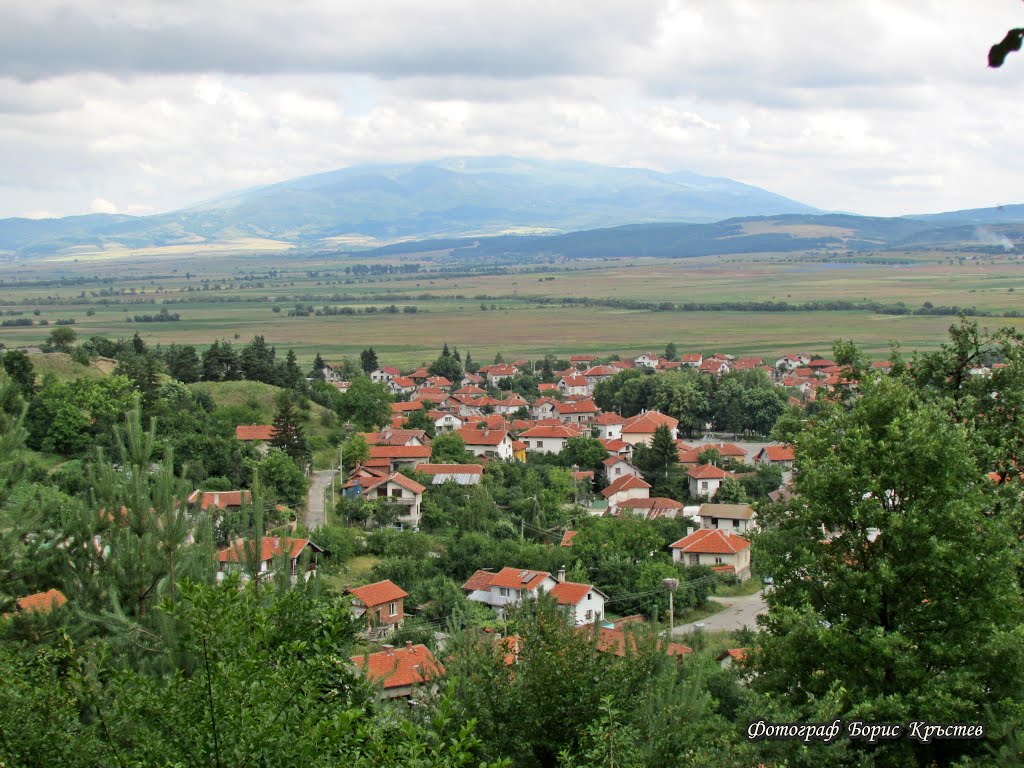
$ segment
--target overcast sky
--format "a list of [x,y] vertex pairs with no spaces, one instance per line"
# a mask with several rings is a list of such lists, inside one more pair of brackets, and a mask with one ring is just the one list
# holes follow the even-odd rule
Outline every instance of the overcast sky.
[[986,52],[1011,26],[1024,26],[1024,6],[1017,0],[585,0],[130,0],[0,0],[0,217],[112,212],[149,213],[186,206],[228,191],[368,161],[409,161],[470,154],[563,158],[727,176],[825,209],[889,215],[1024,202],[1024,51],[1012,55],[1001,70],[986,69]]

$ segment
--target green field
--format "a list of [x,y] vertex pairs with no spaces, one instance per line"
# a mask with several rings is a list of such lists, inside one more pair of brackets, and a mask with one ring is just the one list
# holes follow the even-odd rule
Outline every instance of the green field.
[[[318,353],[334,361],[372,345],[388,363],[407,366],[432,360],[444,341],[483,362],[500,350],[506,357],[536,357],[548,353],[632,354],[660,350],[671,340],[682,351],[746,353],[768,356],[794,350],[825,354],[836,337],[854,338],[874,355],[884,355],[894,338],[907,350],[932,348],[943,339],[954,316],[874,314],[868,311],[773,312],[731,311],[657,311],[594,306],[541,306],[526,299],[577,297],[667,302],[783,301],[793,303],[827,300],[905,302],[911,309],[923,305],[972,307],[998,315],[1024,308],[1024,263],[1015,258],[920,252],[873,253],[852,262],[823,261],[820,254],[770,254],[682,259],[605,259],[505,267],[502,274],[471,272],[441,252],[388,259],[258,252],[184,253],[179,250],[150,255],[126,252],[105,258],[59,259],[0,265],[0,310],[4,318],[32,318],[32,327],[0,327],[0,341],[8,346],[41,345],[57,319],[74,318],[78,336],[127,337],[137,332],[150,344],[191,343],[204,346],[218,339],[244,342],[259,333],[281,349],[293,348],[304,363]],[[399,313],[288,317],[297,304],[365,309],[396,305]],[[356,277],[344,269],[362,263],[399,265],[418,262],[419,273]],[[154,314],[163,309],[181,316],[178,322],[132,322],[134,315]],[[1022,319],[981,318],[982,325],[1022,324]],[[873,260],[900,260],[899,264],[864,263]],[[402,313],[404,306],[416,306],[416,314]]]

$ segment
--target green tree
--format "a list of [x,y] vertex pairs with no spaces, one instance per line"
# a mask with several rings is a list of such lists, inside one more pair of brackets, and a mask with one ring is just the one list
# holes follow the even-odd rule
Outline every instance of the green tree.
[[11,350],[4,352],[2,359],[4,369],[10,378],[18,387],[25,396],[30,396],[35,393],[36,388],[34,368],[28,354],[21,350]]
[[596,439],[580,436],[567,439],[564,447],[557,457],[561,465],[567,467],[576,466],[581,470],[592,470],[597,471],[601,466],[603,461],[608,458],[608,450]]
[[353,423],[359,430],[368,431],[390,423],[391,412],[390,405],[393,399],[386,385],[372,382],[368,376],[357,376],[351,382],[348,390],[342,397],[341,405],[338,412],[343,421]]
[[379,367],[377,355],[373,348],[369,348],[363,349],[360,355],[360,364],[363,371],[367,375],[378,369]]
[[293,505],[304,502],[308,486],[308,481],[302,469],[289,455],[278,449],[271,449],[267,454],[256,466],[255,476],[266,492],[282,503]]
[[671,361],[675,361],[678,354],[677,345],[673,342],[669,342],[666,346],[664,355],[667,360]]
[[363,463],[369,458],[370,450],[365,438],[361,434],[357,433],[351,436],[343,443],[342,456],[345,471],[349,471],[357,464]]
[[216,341],[202,354],[202,380],[207,381],[228,381],[237,380],[242,377],[237,354],[229,341]]
[[[990,664],[991,654],[1020,641],[1021,599],[1014,566],[1019,558],[1019,541],[1004,520],[987,513],[992,486],[975,460],[966,426],[949,418],[948,403],[930,403],[905,380],[862,380],[858,398],[845,407],[831,406],[797,438],[796,502],[783,509],[766,507],[754,551],[762,569],[775,580],[754,663],[756,688],[784,702],[786,717],[801,720],[842,718],[905,723],[911,720],[946,722],[976,721],[981,708],[990,703],[1004,713],[1021,712],[1021,667]],[[905,739],[871,747],[873,763],[880,766],[949,764],[985,749],[979,742],[949,741],[921,744]]]
[[75,330],[67,326],[61,326],[54,329],[50,332],[45,344],[57,351],[66,352],[77,341],[77,334]]
[[276,399],[276,411],[271,432],[270,446],[281,450],[294,460],[299,466],[304,466],[310,459],[310,448],[302,427],[300,415],[296,407],[294,394],[287,390],[279,393]]
[[715,502],[725,504],[742,504],[748,501],[746,490],[739,480],[732,476],[728,476],[723,479],[715,495]]
[[193,383],[201,380],[203,372],[201,360],[194,346],[190,345],[178,345],[172,344],[167,350],[164,357],[169,375],[184,383]]
[[431,447],[432,460],[436,463],[469,463],[473,462],[473,456],[466,449],[462,438],[455,432],[438,435],[432,440]]
[[461,364],[449,351],[447,344],[445,344],[441,354],[428,368],[428,372],[433,376],[442,376],[454,383],[458,382],[462,379],[463,373],[463,368]]

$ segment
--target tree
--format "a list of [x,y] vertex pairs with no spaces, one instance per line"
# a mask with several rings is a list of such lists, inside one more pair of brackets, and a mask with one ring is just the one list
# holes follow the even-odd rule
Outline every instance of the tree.
[[678,449],[667,425],[662,424],[655,428],[650,449],[650,456],[651,466],[659,472],[667,473],[670,467],[678,463]]
[[724,477],[715,495],[715,502],[725,504],[742,504],[748,501],[746,492],[744,487],[739,480],[731,476]]
[[277,500],[289,505],[299,504],[304,501],[308,487],[308,481],[302,469],[290,456],[278,449],[270,449],[267,454],[256,466],[256,477],[261,486]]
[[202,380],[207,381],[225,381],[238,380],[241,376],[238,358],[230,342],[224,341],[216,341],[202,354]]
[[470,463],[473,457],[465,448],[462,438],[456,433],[452,432],[439,435],[432,440],[431,447],[432,461],[436,463]]
[[424,408],[409,412],[405,423],[404,428],[411,429],[424,430],[430,438],[434,438],[436,431],[436,425],[434,419],[431,418],[429,412],[432,406],[430,402],[424,402]]
[[452,356],[448,348],[447,344],[445,344],[441,354],[428,368],[428,372],[433,376],[443,376],[454,383],[461,381],[463,374],[463,369],[461,364],[456,358]]
[[303,466],[309,461],[310,455],[309,445],[300,422],[300,417],[295,405],[295,397],[290,391],[283,391],[277,396],[276,401],[277,410],[273,422],[271,434],[270,445],[283,451],[299,465]]
[[[861,380],[860,397],[846,405],[830,405],[797,439],[796,500],[783,509],[765,507],[753,551],[763,572],[775,578],[754,664],[754,685],[786,705],[781,717],[799,720],[854,718],[877,722],[970,722],[987,703],[1002,713],[1021,712],[1022,668],[989,664],[990,654],[1019,640],[1022,605],[1014,565],[1019,559],[1019,541],[1003,519],[988,514],[993,485],[975,461],[967,428],[947,413],[948,402],[931,402],[904,379]],[[982,753],[978,742],[952,741],[924,744],[907,739],[875,745],[871,753],[875,765],[953,764],[959,757]]]
[[360,355],[360,364],[364,373],[369,374],[378,369],[379,365],[377,355],[373,348],[369,348],[363,349]]
[[310,370],[310,376],[314,378],[324,379],[324,371],[326,364],[318,350],[315,357]]
[[263,335],[257,335],[243,348],[239,355],[238,362],[243,378],[253,381],[257,381],[274,385],[282,384],[276,361],[276,348],[267,345]]
[[77,339],[77,334],[75,330],[67,326],[62,326],[53,329],[47,338],[46,345],[57,351],[61,351],[65,352],[74,344]]
[[468,373],[474,373],[478,370],[479,366],[476,365],[472,359],[471,353],[467,350],[464,366],[464,370]]
[[194,346],[190,345],[179,345],[171,344],[164,357],[169,375],[184,383],[193,383],[201,380],[203,372],[202,362]]
[[296,356],[294,350],[289,349],[280,377],[280,385],[292,389],[300,388],[303,385],[304,377],[302,372],[298,365]]
[[34,368],[28,354],[21,350],[9,350],[4,353],[2,359],[4,370],[25,396],[30,396],[35,393],[36,386]]
[[350,471],[356,464],[360,464],[364,462],[369,458],[370,450],[364,436],[356,432],[343,443],[342,452],[342,458],[345,472]]
[[576,466],[581,470],[598,470],[604,460],[608,458],[608,450],[596,439],[581,436],[568,438],[562,450],[558,455],[559,463],[566,467]]
[[342,397],[338,415],[344,421],[353,423],[359,430],[368,431],[390,423],[391,413],[390,403],[394,400],[386,385],[372,382],[368,376],[356,376]]
[[672,361],[676,359],[678,353],[676,344],[673,342],[669,342],[666,346],[664,355],[667,360]]

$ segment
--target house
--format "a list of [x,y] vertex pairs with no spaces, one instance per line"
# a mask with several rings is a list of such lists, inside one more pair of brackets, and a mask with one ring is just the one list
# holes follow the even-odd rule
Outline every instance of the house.
[[689,566],[703,565],[734,573],[741,581],[750,578],[750,542],[738,535],[725,531],[712,528],[699,530],[670,545],[674,562]]
[[409,402],[394,402],[390,404],[392,414],[399,414],[410,413],[414,411],[423,410],[425,405],[421,402],[415,401]]
[[416,391],[416,385],[415,381],[408,377],[395,376],[387,382],[391,393],[395,395],[409,395]]
[[713,358],[704,359],[697,369],[702,373],[720,376],[729,372],[730,368],[729,362]]
[[401,373],[399,369],[391,367],[382,367],[375,370],[370,373],[370,379],[375,383],[389,383],[392,379],[401,375]]
[[493,407],[496,414],[507,415],[513,414],[521,408],[529,409],[530,403],[521,396],[514,393],[503,399],[493,402]]
[[687,472],[689,480],[689,491],[692,498],[702,497],[713,498],[717,492],[724,478],[730,476],[729,472],[710,464],[696,466]]
[[788,354],[775,361],[774,368],[777,371],[792,371],[799,367],[807,365],[810,361],[809,357],[803,354]]
[[542,592],[550,592],[558,582],[547,572],[506,567],[497,573],[478,571],[463,585],[463,590],[468,591],[467,599],[487,604],[498,613],[499,617],[503,616],[506,606],[520,604],[523,599],[535,598]]
[[430,437],[425,430],[417,429],[398,429],[389,427],[377,432],[360,433],[369,446],[430,446]]
[[716,658],[721,668],[726,669],[730,668],[735,664],[742,664],[747,656],[749,649],[745,648],[733,648],[726,650],[719,654]]
[[567,426],[537,426],[522,432],[519,437],[526,445],[526,450],[537,453],[552,454],[561,452],[565,446],[568,439],[583,435],[580,430]]
[[207,491],[195,490],[185,499],[189,505],[198,505],[200,510],[205,512],[212,508],[222,510],[239,510],[244,503],[251,503],[251,491],[247,490],[225,491]]
[[507,430],[476,429],[469,427],[463,427],[456,432],[463,440],[466,450],[470,452],[475,456],[486,456],[500,459],[509,460],[513,458],[512,441]]
[[413,394],[412,399],[424,403],[440,404],[444,402],[448,397],[447,393],[441,389],[435,387],[423,386]]
[[460,416],[450,413],[443,413],[434,418],[435,430],[436,435],[456,431],[465,425],[465,421]]
[[585,625],[601,621],[605,613],[605,602],[607,597],[602,591],[591,585],[564,581],[564,569],[559,571],[558,582],[549,592],[567,612],[571,621],[577,626]]
[[558,417],[563,423],[570,424],[583,425],[589,423],[594,417],[600,413],[600,410],[592,400],[587,399],[581,400],[556,403],[555,408]]
[[686,367],[699,368],[703,361],[703,355],[700,353],[689,353],[681,355],[680,360],[681,365]]
[[486,372],[486,377],[487,383],[497,386],[502,382],[509,380],[520,372],[514,365],[500,364],[488,366]]
[[673,441],[678,439],[677,429],[678,420],[655,411],[647,411],[628,419],[623,423],[620,434],[623,441],[634,445],[641,443],[649,445],[653,442],[654,431],[660,426],[667,426]]
[[445,389],[449,389],[454,385],[450,380],[443,376],[432,376],[427,379],[425,383],[430,388]]
[[265,456],[268,451],[274,435],[274,427],[271,425],[241,425],[236,427],[235,433],[236,439],[243,442],[254,444],[259,452]]
[[574,539],[578,532],[574,530],[567,530],[564,534],[559,546],[563,547],[571,547]]
[[643,517],[648,520],[663,518],[672,519],[683,517],[684,513],[684,505],[672,499],[664,497],[654,497],[650,498],[640,498],[628,499],[618,504],[612,514],[618,515],[631,514]]
[[659,357],[650,353],[644,353],[633,360],[635,366],[640,367],[642,366],[654,369],[658,366],[659,361]]
[[600,492],[607,501],[609,508],[618,507],[622,502],[632,499],[648,498],[651,486],[641,478],[629,474],[618,478]]
[[28,595],[17,599],[15,603],[15,612],[3,615],[7,618],[19,613],[23,614],[34,613],[47,614],[67,604],[67,598],[59,589],[50,589],[45,591]]
[[769,464],[779,466],[785,469],[792,468],[795,458],[795,448],[790,445],[783,445],[779,446],[765,446],[754,456],[754,462],[760,464]]
[[639,478],[643,477],[641,471],[630,463],[625,457],[619,456],[613,456],[603,461],[604,472],[606,479],[610,483],[623,476],[630,475]]
[[[248,579],[248,569],[241,567],[242,562],[250,562],[254,557],[258,562],[258,573],[261,577],[270,573],[276,558],[287,558],[290,568],[290,576],[294,580],[301,576],[307,581],[317,570],[317,554],[324,550],[308,539],[273,537],[262,537],[260,541],[259,552],[256,552],[256,541],[238,539],[233,546],[220,550],[218,554],[218,571],[215,579],[220,582],[228,572],[240,572],[243,580]],[[300,560],[305,557],[310,558],[304,569]]]
[[422,445],[371,445],[370,448],[368,465],[385,467],[394,472],[406,467],[414,470],[419,464],[428,462],[431,457],[431,447]]
[[725,530],[735,533],[743,533],[756,527],[756,514],[750,504],[727,504],[705,503],[700,505],[698,515],[701,528]]
[[445,669],[424,644],[414,645],[408,640],[404,648],[396,648],[387,644],[381,652],[352,656],[351,661],[361,670],[368,680],[379,683],[381,686],[380,699],[410,698],[418,688],[424,688],[431,692],[436,690],[436,681],[445,674]]
[[556,407],[560,402],[550,397],[540,397],[531,406],[531,414],[536,419],[557,418],[557,411]]
[[621,433],[622,427],[626,420],[617,414],[609,412],[598,415],[591,423],[597,427],[598,433],[597,437],[600,439],[616,440],[621,438]]
[[589,368],[582,373],[583,377],[587,380],[589,392],[593,393],[594,389],[598,383],[609,379],[619,373],[619,369],[609,365],[602,365]]
[[564,396],[570,396],[574,395],[587,396],[591,391],[590,386],[586,378],[579,374],[575,374],[562,378],[558,383],[558,391]]
[[619,439],[610,440],[604,439],[599,439],[599,441],[611,455],[631,460],[634,452],[634,446]]
[[343,488],[344,495],[349,498],[362,498],[368,501],[383,499],[389,503],[401,507],[403,512],[396,518],[395,526],[401,529],[407,528],[418,529],[421,517],[422,495],[426,487],[397,472],[392,471],[385,475],[375,476],[352,476]]
[[388,579],[368,585],[346,589],[351,596],[350,610],[355,618],[362,619],[373,640],[378,640],[380,636],[390,634],[400,627],[404,620],[404,600],[409,594]]
[[[609,652],[618,657],[623,657],[628,652],[633,653],[637,652],[637,645],[636,628],[643,626],[642,620],[635,622],[616,622],[613,627],[594,625],[593,630],[597,635],[596,640],[596,648],[598,652]],[[666,643],[659,638],[657,642],[659,649],[663,649],[668,655],[679,660],[693,652],[691,648],[680,643],[670,642]],[[653,642],[654,632],[650,636]],[[590,631],[589,627],[584,631]]]
[[595,355],[581,354],[570,356],[569,361],[571,364],[576,365],[590,363],[599,358]]
[[447,482],[454,482],[460,485],[474,485],[479,483],[482,477],[483,467],[479,464],[420,464],[415,471],[431,476],[431,485],[437,485]]

